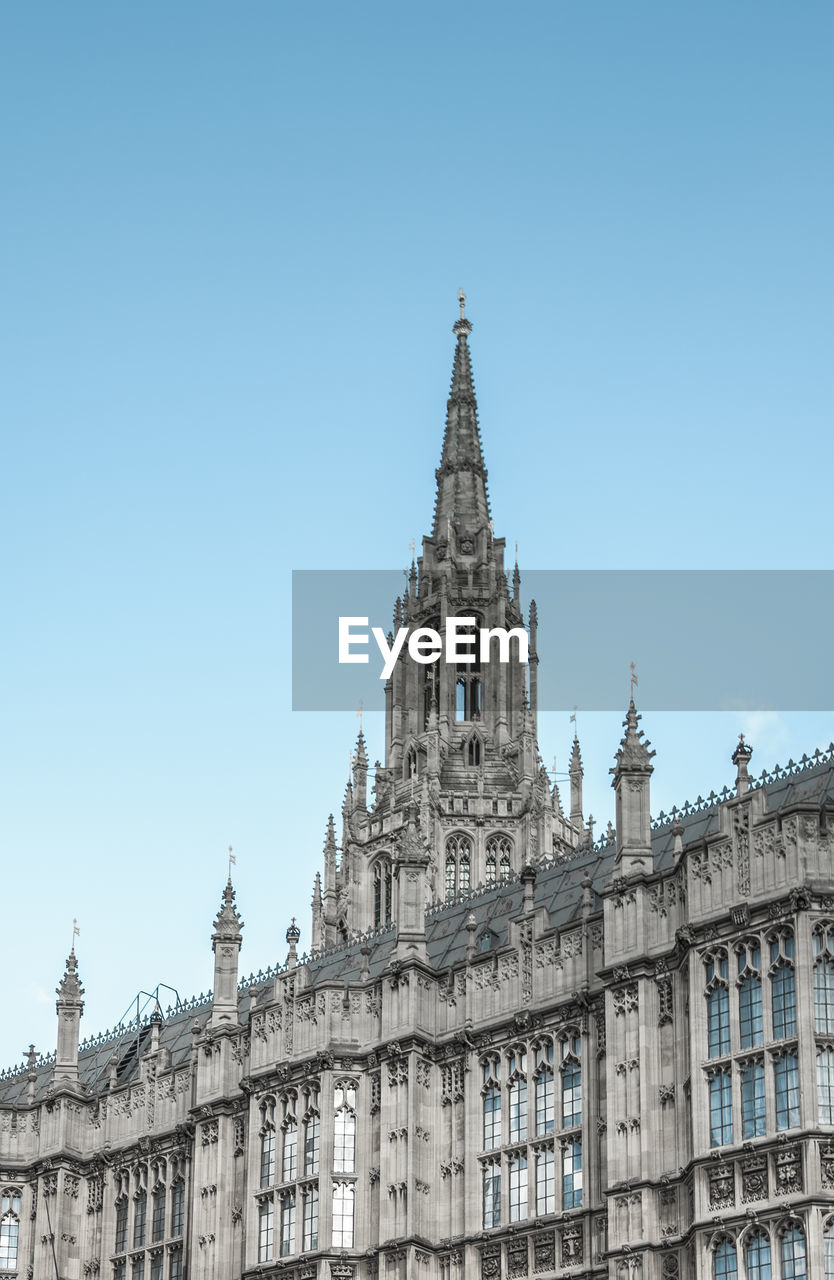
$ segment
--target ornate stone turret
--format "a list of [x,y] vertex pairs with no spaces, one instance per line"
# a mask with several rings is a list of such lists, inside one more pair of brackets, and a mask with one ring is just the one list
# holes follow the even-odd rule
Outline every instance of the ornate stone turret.
[[353,804],[356,809],[363,810],[367,809],[367,785],[368,761],[363,731],[360,727],[353,759]]
[[53,1072],[53,1080],[56,1086],[61,1085],[79,1087],[78,1057],[79,1043],[79,1026],[84,1007],[84,990],[78,977],[77,962],[73,946],[67,960],[64,975],[56,991],[57,996],[56,1009],[58,1016],[58,1032],[55,1064]]
[[583,809],[583,779],[584,773],[578,736],[575,730],[571,754],[569,770],[571,799],[570,821],[581,834],[584,826]]
[[634,872],[652,872],[650,796],[650,778],[653,771],[651,760],[655,755],[638,724],[642,717],[638,715],[632,696],[623,726],[626,730],[616,756],[616,767],[610,771],[613,775],[612,784],[616,793],[616,857],[621,875],[627,875]]
[[748,770],[748,765],[754,749],[745,741],[743,732],[739,736],[739,742],[732,756],[732,762],[737,768],[737,776],[736,783],[738,795],[742,796],[748,792],[750,784],[750,778]]
[[243,924],[235,905],[235,893],[230,876],[224,890],[221,906],[215,921],[212,943],[215,958],[214,973],[213,1005],[210,1023],[211,1027],[238,1027],[238,964]]
[[396,905],[397,941],[394,955],[398,960],[409,959],[426,960],[425,921],[426,897],[426,874],[429,863],[429,857],[420,837],[417,825],[417,805],[413,801],[408,807],[408,818],[395,871],[398,882]]

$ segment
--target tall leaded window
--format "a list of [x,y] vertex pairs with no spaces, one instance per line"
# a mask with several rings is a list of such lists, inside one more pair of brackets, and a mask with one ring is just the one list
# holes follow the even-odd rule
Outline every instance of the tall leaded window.
[[[341,1081],[335,1087],[334,1172],[353,1172],[355,1168],[356,1106],[356,1085],[351,1081]],[[349,1184],[335,1184],[341,1188]],[[353,1202],[351,1198],[351,1216]]]
[[144,1254],[140,1257],[134,1258],[131,1268],[131,1280],[145,1280],[145,1257]]
[[796,1035],[796,1002],[794,960],[794,939],[791,931],[786,929],[770,935],[769,942],[773,1029],[774,1038],[779,1039]]
[[764,1135],[766,1126],[765,1101],[765,1079],[763,1062],[754,1061],[743,1064],[740,1069],[742,1124],[742,1139],[745,1140]]
[[562,1125],[567,1128],[581,1124],[582,1116],[582,1080],[580,1059],[581,1041],[579,1035],[574,1034],[562,1040]]
[[320,1157],[320,1119],[316,1104],[316,1099],[311,1097],[310,1107],[305,1117],[304,1158],[304,1175],[313,1175],[318,1173]]
[[782,1280],[807,1280],[806,1242],[804,1233],[800,1227],[793,1223],[782,1233],[781,1248]]
[[776,1105],[776,1129],[783,1130],[799,1126],[800,1120],[798,1060],[795,1051],[786,1051],[777,1058],[774,1064],[774,1074]]
[[709,1082],[710,1128],[710,1146],[720,1146],[733,1142],[732,1106],[732,1088],[729,1068],[722,1068],[712,1072]]
[[482,1095],[483,1117],[483,1146],[485,1150],[491,1150],[501,1146],[501,1101],[500,1078],[500,1061],[494,1057],[483,1062],[482,1067],[483,1082]]
[[814,961],[814,1002],[816,1031],[822,1033],[834,1033],[834,926],[827,924],[820,924],[814,930],[813,937]]
[[182,1259],[182,1252],[181,1248],[177,1248],[171,1255],[170,1266],[170,1280],[183,1280]]
[[742,1048],[749,1048],[763,1044],[763,1026],[761,976],[761,950],[758,941],[749,941],[737,952],[738,980],[738,999],[740,1043]]
[[485,1230],[500,1226],[501,1216],[501,1177],[500,1160],[488,1160],[483,1167],[483,1224]]
[[283,1128],[282,1167],[282,1182],[293,1181],[297,1176],[298,1126],[294,1116],[287,1116]]
[[126,1195],[122,1195],[116,1203],[116,1216],[115,1229],[114,1252],[121,1253],[126,1250],[127,1244],[128,1202]]
[[276,1157],[274,1116],[275,1102],[273,1098],[269,1097],[262,1102],[260,1107],[261,1117],[260,1136],[261,1140],[260,1151],[260,1184],[262,1188],[273,1185],[275,1178],[275,1163]]
[[352,1248],[354,1241],[354,1209],[355,1189],[353,1183],[335,1182],[333,1186],[333,1207],[332,1242],[334,1247]]
[[515,1143],[527,1140],[527,1094],[526,1065],[526,1051],[520,1048],[509,1051],[507,1056],[509,1125],[509,1142]]
[[737,1257],[735,1243],[725,1239],[716,1246],[714,1261],[714,1280],[736,1280],[737,1274]]
[[518,1222],[528,1217],[528,1170],[526,1154],[519,1154],[509,1157],[509,1222]]
[[318,1186],[306,1187],[303,1193],[303,1250],[308,1251],[318,1249],[319,1199]]
[[562,1150],[562,1210],[580,1207],[582,1203],[583,1176],[582,1171],[582,1149],[580,1140],[574,1140],[564,1143]]
[[536,1190],[536,1209],[537,1215],[542,1215],[554,1213],[556,1209],[555,1200],[555,1175],[554,1152],[552,1146],[548,1146],[537,1149],[535,1156]]
[[497,833],[488,838],[486,844],[486,885],[496,885],[499,874],[502,880],[508,879],[511,864],[512,842],[507,834]]
[[536,1068],[535,1083],[536,1134],[553,1133],[555,1120],[554,1109],[554,1074],[553,1070],[554,1050],[552,1042],[548,1041],[535,1049]]
[[15,1188],[5,1190],[0,1201],[0,1270],[13,1270],[17,1267],[21,1197],[19,1191]]
[[479,619],[475,617],[470,625],[459,625],[457,629],[459,652],[471,655],[471,661],[457,664],[455,715],[457,721],[468,721],[479,718],[481,711],[481,694],[480,661],[478,638]]
[[280,1257],[290,1256],[295,1250],[296,1197],[296,1196],[294,1190],[285,1192],[281,1197],[281,1214]]
[[473,847],[471,839],[465,833],[456,833],[448,838],[446,843],[445,884],[447,901],[453,900],[458,893],[468,891],[471,885],[471,870]]
[[126,1264],[123,1259],[116,1262],[113,1267],[113,1280],[126,1280]]
[[834,1124],[834,1049],[830,1046],[819,1046],[817,1052],[817,1069],[819,1122],[825,1124]]
[[260,1202],[258,1216],[259,1227],[258,1232],[258,1262],[272,1261],[274,1242],[274,1207],[271,1198]]
[[135,1196],[133,1235],[133,1248],[145,1246],[146,1237],[147,1205],[147,1196],[144,1189],[140,1189]]
[[151,1257],[150,1270],[150,1275],[149,1280],[163,1280],[164,1254],[159,1251]]
[[154,1186],[152,1198],[152,1213],[151,1238],[154,1243],[163,1240],[165,1236],[166,1199],[166,1189],[164,1184],[160,1182]]
[[745,1246],[745,1260],[747,1272],[747,1280],[772,1280],[771,1255],[769,1237],[761,1230],[756,1230],[747,1239]]
[[726,951],[719,949],[714,953],[705,957],[706,981],[705,993],[707,1004],[708,1038],[708,1055],[710,1059],[730,1052],[730,1032],[728,974],[728,961]]
[[374,867],[374,925],[378,927],[384,924],[390,924],[392,919],[392,895],[393,889],[391,861],[387,858],[379,858]]
[[171,1234],[175,1237],[184,1235],[184,1183],[182,1179],[178,1179],[172,1186]]

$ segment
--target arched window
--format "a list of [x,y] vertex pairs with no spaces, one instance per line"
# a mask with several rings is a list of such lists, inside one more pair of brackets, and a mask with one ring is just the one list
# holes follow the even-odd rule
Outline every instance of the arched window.
[[114,1247],[114,1252],[119,1253],[125,1252],[127,1245],[128,1199],[127,1194],[123,1194],[116,1200],[116,1213]]
[[272,1261],[274,1240],[274,1207],[271,1198],[260,1202],[258,1214],[258,1262]]
[[481,741],[477,734],[473,734],[468,738],[464,744],[464,751],[466,764],[471,767],[476,767],[480,765],[481,761]]
[[834,926],[827,924],[820,924],[814,930],[813,936],[814,962],[814,1002],[816,1031],[822,1033],[834,1033]]
[[501,1167],[500,1160],[494,1159],[485,1162],[483,1166],[483,1225],[485,1230],[500,1226],[501,1214]]
[[828,1219],[825,1225],[824,1234],[824,1253],[825,1271],[824,1280],[834,1280],[834,1219]]
[[153,1243],[159,1242],[165,1238],[166,1194],[166,1188],[163,1182],[157,1182],[153,1188],[152,1199],[152,1212],[151,1239]]
[[296,1117],[288,1115],[283,1123],[282,1181],[286,1182],[295,1180],[297,1175],[298,1128]]
[[373,871],[374,897],[374,927],[390,924],[392,919],[392,891],[393,887],[391,859],[387,857],[380,858],[375,864]]
[[509,1222],[516,1222],[528,1218],[528,1169],[526,1155],[520,1153],[509,1157]]
[[790,929],[783,929],[771,934],[768,939],[769,948],[773,1028],[774,1037],[779,1039],[796,1035],[796,1003],[794,961],[794,938]]
[[334,1182],[333,1187],[332,1241],[333,1247],[352,1248],[354,1240],[354,1187],[352,1183]]
[[723,1240],[716,1246],[714,1258],[714,1280],[734,1280],[737,1276],[737,1256],[735,1244],[728,1240]]
[[175,1237],[184,1235],[184,1182],[182,1178],[177,1178],[172,1187],[171,1230],[171,1235]]
[[512,841],[505,833],[495,833],[488,838],[486,844],[486,885],[494,885],[498,877],[498,870],[500,867],[500,879],[505,880],[509,879],[511,861]]
[[411,747],[406,753],[404,760],[404,780],[409,780],[417,777],[419,770],[419,765],[418,754],[415,748]]
[[296,1197],[294,1190],[283,1193],[281,1200],[281,1221],[280,1256],[285,1257],[291,1255],[295,1250]]
[[535,1158],[536,1166],[536,1211],[538,1215],[550,1214],[555,1212],[555,1183],[554,1154],[552,1144],[537,1150]]
[[737,978],[740,1044],[743,1049],[761,1045],[763,1041],[763,1026],[761,980],[761,950],[758,941],[751,941],[742,946],[737,952],[738,980]]
[[709,1081],[710,1134],[711,1146],[715,1147],[729,1144],[733,1142],[732,1093],[730,1072],[727,1067],[712,1071]]
[[261,1187],[270,1187],[275,1180],[275,1130],[271,1123],[267,1122],[261,1130]]
[[471,721],[481,718],[481,692],[480,659],[478,637],[479,618],[475,617],[472,624],[457,629],[459,651],[472,654],[472,662],[458,663],[456,670],[456,690],[455,717],[458,722]]
[[536,1134],[552,1133],[554,1129],[554,1050],[552,1042],[549,1041],[535,1049],[536,1070],[535,1075]]
[[509,1050],[507,1057],[509,1124],[509,1142],[514,1143],[527,1140],[527,1098],[526,1053],[524,1049]]
[[334,1172],[353,1172],[355,1168],[356,1106],[356,1087],[353,1081],[342,1081],[336,1084],[334,1092],[335,1123],[334,1142]]
[[319,1173],[320,1149],[320,1117],[318,1109],[318,1094],[312,1090],[308,1097],[308,1104],[304,1119],[305,1130],[304,1137],[304,1172],[305,1176]]
[[798,1058],[795,1051],[785,1051],[774,1061],[774,1077],[776,1101],[776,1125],[777,1131],[798,1127],[800,1123],[800,1104]]
[[318,1187],[314,1185],[306,1188],[303,1192],[303,1250],[308,1251],[318,1249],[319,1199]]
[[500,1078],[500,1061],[496,1058],[488,1058],[482,1064],[483,1087],[482,1092],[483,1122],[483,1146],[485,1150],[493,1150],[501,1145],[501,1101]]
[[21,1196],[17,1188],[4,1189],[0,1203],[0,1270],[13,1270],[17,1268]]
[[582,1167],[582,1149],[580,1140],[572,1140],[564,1143],[562,1148],[563,1188],[563,1199],[562,1206],[563,1210],[581,1207],[583,1182]]
[[755,1060],[741,1064],[740,1071],[742,1117],[742,1139],[745,1140],[764,1135],[766,1122],[765,1107],[765,1086],[764,1065],[761,1061]]
[[798,1225],[793,1223],[782,1233],[781,1248],[782,1280],[807,1280],[806,1242],[804,1233]]
[[562,1126],[568,1128],[582,1124],[582,1083],[580,1057],[581,1041],[578,1035],[574,1034],[561,1040],[562,1056]]
[[452,901],[458,893],[467,892],[471,884],[471,864],[473,848],[471,839],[463,833],[456,833],[448,838],[446,844],[445,881],[446,901]]
[[708,1054],[710,1058],[729,1053],[730,1046],[729,994],[727,985],[728,975],[728,960],[726,951],[720,949],[704,958],[706,977],[705,995],[707,1003],[708,1041]]
[[747,1239],[745,1246],[745,1260],[747,1272],[747,1280],[772,1280],[771,1255],[769,1237],[761,1230],[756,1230]]
[[146,1234],[147,1210],[147,1196],[144,1188],[139,1188],[134,1197],[135,1202],[133,1234],[133,1248],[145,1246]]

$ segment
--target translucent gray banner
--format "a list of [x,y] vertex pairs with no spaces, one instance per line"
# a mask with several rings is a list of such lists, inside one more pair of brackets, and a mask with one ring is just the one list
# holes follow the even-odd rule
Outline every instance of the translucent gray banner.
[[[722,571],[529,571],[522,576],[522,605],[526,619],[531,598],[538,606],[539,709],[553,712],[579,706],[585,710],[621,710],[628,699],[630,663],[635,661],[639,677],[639,701],[642,710],[696,711],[713,710],[834,710],[834,682],[830,652],[834,617],[834,571]],[[383,708],[383,657],[370,629],[393,630],[393,603],[406,587],[402,571],[297,571],[293,572],[292,675],[293,709],[308,711],[352,710],[362,701],[367,710]],[[369,633],[368,644],[351,643],[350,653],[368,655],[368,663],[339,662],[339,618],[368,619],[367,625],[353,624],[353,634]]]

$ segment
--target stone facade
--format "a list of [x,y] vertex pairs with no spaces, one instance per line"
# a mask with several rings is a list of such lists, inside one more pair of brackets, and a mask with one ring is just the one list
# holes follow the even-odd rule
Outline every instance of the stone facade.
[[582,754],[574,741],[568,814],[537,755],[537,609],[522,614],[519,571],[504,569],[505,542],[492,531],[468,345],[470,326],[461,309],[433,525],[394,612],[394,625],[445,627],[450,616],[475,616],[479,625],[528,628],[531,663],[420,666],[402,657],[386,686],[385,753],[369,803],[367,746],[360,731],[341,815],[341,840],[331,817],[314,892],[311,956],[297,957],[298,928],[289,927],[287,964],[240,982],[242,926],[230,880],[214,925],[214,994],[138,1023],[118,1035],[77,1044],[84,997],[73,952],[58,991],[58,1051],[0,1076],[0,1277],[124,1280],[372,1280],[608,1277],[612,1280],[693,1280],[697,1277],[834,1277],[834,750],[753,781],[747,744],[738,743],[734,789],[651,820],[651,753],[632,701],[614,763],[617,827],[597,843],[582,814]]

